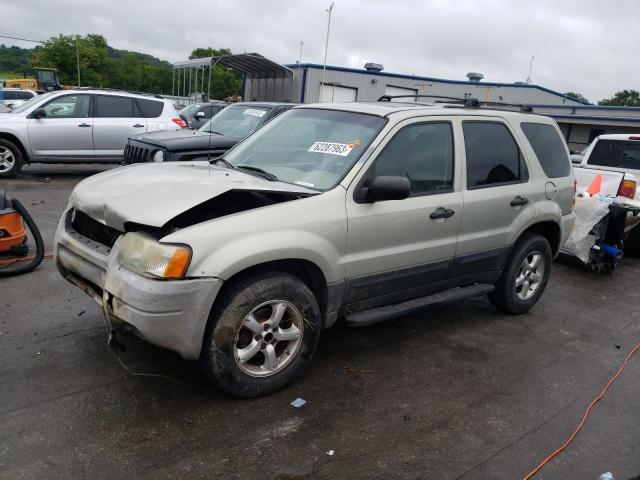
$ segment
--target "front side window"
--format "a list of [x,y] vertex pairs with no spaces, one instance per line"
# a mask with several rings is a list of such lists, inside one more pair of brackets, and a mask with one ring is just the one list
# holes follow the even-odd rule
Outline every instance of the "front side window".
[[[259,169],[271,179],[299,185],[322,191],[333,188],[346,174],[365,151],[386,123],[386,119],[377,116],[348,112],[310,108],[301,108],[288,111],[280,115],[226,153],[223,158],[238,170],[252,173]],[[235,107],[228,107],[212,119],[212,123],[230,109]]]
[[412,196],[428,193],[435,193],[453,190],[453,167],[454,163],[453,136],[451,124],[447,122],[441,123],[426,123],[407,126],[402,129],[391,139],[377,159],[374,166],[374,176],[402,176],[408,178],[410,182]]
[[499,122],[471,121],[463,121],[463,131],[465,143],[467,178],[467,189],[487,187],[527,181],[528,175],[525,164],[517,144],[513,137],[505,125]]
[[37,95],[33,97],[12,111],[12,113],[21,113],[27,110],[37,103],[41,103],[48,97],[52,96],[58,92],[48,92],[41,95]]
[[547,177],[552,178],[564,177],[569,175],[570,171],[570,161],[567,154],[565,143],[554,127],[550,125],[530,122],[521,123],[521,127],[524,133],[532,147]]
[[606,140],[601,140],[597,141],[588,159],[588,164],[592,165],[619,168],[625,169],[640,170],[640,141]]
[[137,117],[138,115],[134,115],[134,106],[132,98],[113,96],[97,95],[95,98],[95,113],[94,117],[103,118],[126,118]]
[[43,107],[46,113],[46,118],[87,118],[89,114],[90,95],[65,95],[55,98]]

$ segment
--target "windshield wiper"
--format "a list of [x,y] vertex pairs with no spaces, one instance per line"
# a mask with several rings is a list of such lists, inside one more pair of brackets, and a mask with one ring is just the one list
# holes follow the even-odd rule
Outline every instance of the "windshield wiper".
[[270,181],[274,181],[278,180],[278,177],[260,168],[251,166],[238,166],[235,168],[240,169],[249,170],[256,173]]
[[224,136],[224,134],[220,132],[211,130],[207,130],[203,132],[206,133],[215,134],[217,135]]
[[209,161],[210,164],[216,164],[221,163],[226,167],[231,169],[235,169],[235,167],[229,162],[225,159],[220,157],[218,158],[216,158]]

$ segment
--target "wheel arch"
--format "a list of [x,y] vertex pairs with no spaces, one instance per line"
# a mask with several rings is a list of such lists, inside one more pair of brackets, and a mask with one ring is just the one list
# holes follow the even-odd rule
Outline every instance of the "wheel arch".
[[28,153],[22,141],[15,135],[10,133],[4,132],[0,132],[0,139],[4,139],[12,142],[19,148],[23,158],[23,162],[30,165],[30,158]]
[[250,266],[235,273],[225,281],[221,290],[222,291],[232,288],[235,283],[249,276],[267,271],[277,271],[287,273],[298,278],[309,288],[316,298],[324,322],[328,304],[328,290],[326,277],[320,267],[314,263],[308,260],[296,258],[281,259],[269,261]]
[[560,226],[557,222],[550,220],[537,222],[529,226],[518,235],[518,241],[524,235],[528,233],[533,233],[538,234],[546,238],[550,245],[552,250],[552,254],[554,258],[558,255],[561,246],[560,244],[562,236]]

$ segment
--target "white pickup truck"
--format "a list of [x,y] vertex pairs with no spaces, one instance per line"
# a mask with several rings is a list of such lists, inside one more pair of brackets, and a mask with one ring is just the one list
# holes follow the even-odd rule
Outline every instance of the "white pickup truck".
[[[579,162],[574,163],[574,169],[578,192],[587,190],[599,173],[603,176],[600,192],[606,196],[620,196],[635,199],[640,199],[640,192],[638,192],[638,179],[640,179],[640,133],[636,134],[610,134],[598,136],[589,146]],[[635,228],[640,222],[640,216],[633,217],[629,215],[625,229],[627,236],[625,243],[625,251],[635,255],[640,254],[640,228]]]

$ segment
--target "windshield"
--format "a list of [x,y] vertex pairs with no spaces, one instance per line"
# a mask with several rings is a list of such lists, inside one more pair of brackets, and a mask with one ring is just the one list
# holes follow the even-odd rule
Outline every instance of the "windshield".
[[256,107],[248,105],[233,105],[225,108],[215,115],[204,125],[198,130],[203,133],[213,133],[236,138],[243,138],[256,129],[261,124],[265,117],[272,109],[268,107]]
[[295,109],[284,113],[231,150],[224,156],[225,160],[236,168],[248,167],[261,170],[281,181],[300,185],[319,190],[327,190],[336,185],[355,163],[385,124],[386,120],[377,116],[355,113],[317,109]]
[[49,92],[44,94],[35,96],[30,99],[10,112],[14,114],[16,113],[20,113],[27,110],[36,103],[53,94],[55,92]]

